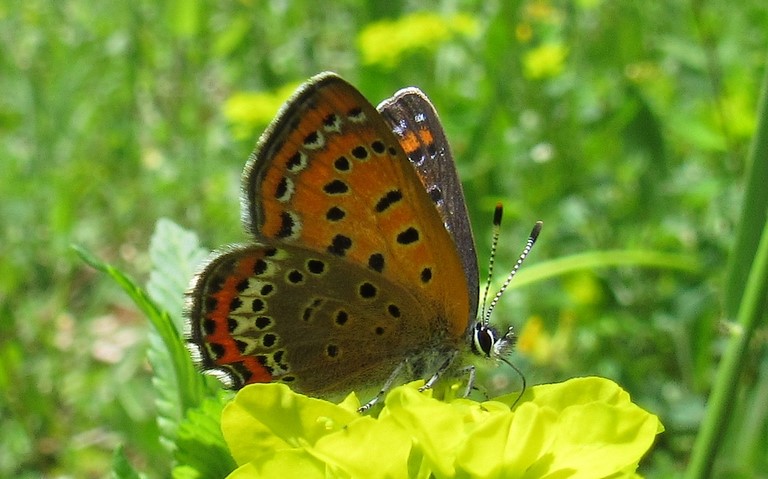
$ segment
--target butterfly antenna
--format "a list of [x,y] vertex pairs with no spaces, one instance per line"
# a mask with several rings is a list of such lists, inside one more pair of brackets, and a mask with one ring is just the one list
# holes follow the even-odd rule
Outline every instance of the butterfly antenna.
[[492,279],[496,251],[500,233],[500,227],[503,214],[503,207],[501,203],[497,203],[494,213],[493,222],[493,232],[489,263],[488,268],[488,272],[486,284],[484,290],[481,310],[485,319],[484,321],[486,324],[489,316],[485,314],[486,306],[486,302]]
[[543,222],[537,221],[531,232],[524,248],[512,270],[507,277],[501,288],[496,294],[485,314],[483,322],[488,323],[492,312],[513,278],[519,269],[523,262],[530,252],[537,239],[542,228]]

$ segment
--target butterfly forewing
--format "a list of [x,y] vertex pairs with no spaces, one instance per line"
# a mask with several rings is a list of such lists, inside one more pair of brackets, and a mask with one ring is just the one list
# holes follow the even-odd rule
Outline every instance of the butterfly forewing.
[[262,139],[244,174],[245,208],[249,228],[257,238],[274,240],[337,256],[401,285],[432,305],[435,315],[446,317],[454,336],[462,335],[466,327],[470,298],[459,254],[438,213],[398,141],[377,110],[352,86],[334,74],[323,74],[314,78],[293,97]]

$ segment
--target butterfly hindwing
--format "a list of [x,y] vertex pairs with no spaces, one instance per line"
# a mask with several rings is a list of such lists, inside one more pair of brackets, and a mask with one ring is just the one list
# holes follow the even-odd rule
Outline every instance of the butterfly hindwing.
[[380,276],[371,275],[367,268],[350,264],[342,259],[287,245],[254,244],[231,248],[215,257],[197,277],[188,314],[192,319],[188,333],[196,361],[205,369],[233,388],[256,382],[284,382],[297,391],[329,397],[343,390],[380,387],[398,363],[409,356],[420,355],[427,346],[439,348],[446,339],[436,332],[441,325],[423,322],[430,316],[425,304],[420,304],[415,296]]
[[399,141],[410,161],[416,169],[425,189],[436,206],[460,254],[469,291],[470,301],[470,320],[474,320],[477,309],[478,277],[478,267],[475,245],[462,187],[456,169],[455,162],[435,108],[423,92],[416,88],[407,88],[399,91],[391,98],[382,102],[378,109]]

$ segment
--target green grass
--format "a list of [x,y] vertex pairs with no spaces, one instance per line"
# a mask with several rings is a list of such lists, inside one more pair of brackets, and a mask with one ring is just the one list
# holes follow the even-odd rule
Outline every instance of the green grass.
[[[160,444],[169,424],[158,424],[155,380],[165,372],[151,369],[148,361],[161,339],[145,316],[111,279],[89,267],[70,247],[72,243],[149,285],[152,267],[168,263],[148,255],[156,222],[163,217],[198,233],[207,249],[246,240],[239,223],[239,176],[248,154],[274,111],[238,118],[231,109],[246,92],[274,95],[322,70],[335,70],[360,88],[374,104],[405,86],[419,86],[435,102],[457,159],[483,265],[487,261],[493,206],[501,200],[507,211],[496,269],[511,267],[534,221],[544,220],[544,231],[521,273],[520,286],[506,295],[493,320],[514,325],[529,341],[513,358],[533,384],[581,375],[604,375],[621,384],[641,406],[659,415],[667,430],[640,467],[647,477],[695,476],[705,469],[687,469],[691,455],[711,455],[717,476],[748,477],[768,474],[768,394],[764,301],[758,279],[747,282],[766,220],[764,120],[757,113],[768,43],[768,16],[761,1],[663,2],[454,2],[415,16],[402,2],[348,2],[330,6],[315,2],[192,2],[16,2],[0,1],[0,275],[0,477],[104,477],[119,446],[131,467],[155,477],[168,474],[173,456]],[[721,437],[716,455],[695,439],[703,420],[719,408],[728,420],[706,433]],[[739,341],[739,357],[726,382],[717,368],[732,355],[730,342]],[[708,409],[707,399],[714,386],[726,401]],[[177,321],[180,297],[161,304]],[[191,272],[179,269],[177,281],[186,285]],[[178,397],[196,394],[192,379]],[[149,287],[154,302],[163,295]]]

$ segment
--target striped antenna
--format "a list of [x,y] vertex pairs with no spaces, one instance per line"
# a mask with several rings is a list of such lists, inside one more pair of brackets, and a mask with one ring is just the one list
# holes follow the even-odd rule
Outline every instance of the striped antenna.
[[[481,312],[485,318],[486,302],[492,279],[497,246],[500,234],[500,227],[503,214],[503,207],[501,203],[497,203],[494,211],[493,226],[493,232],[488,269],[487,281],[484,290]],[[487,325],[487,319],[485,322]]]
[[[488,324],[491,315],[503,294],[509,285],[511,281],[530,252],[538,237],[543,225],[543,221],[537,221],[530,234],[525,246],[516,263],[504,282],[501,288],[496,294],[487,310],[485,312],[483,319],[483,324]],[[495,251],[495,246],[496,242],[494,240],[494,249],[491,251]],[[497,213],[499,210],[497,205],[497,207]],[[491,264],[493,264],[493,260],[491,260]]]

